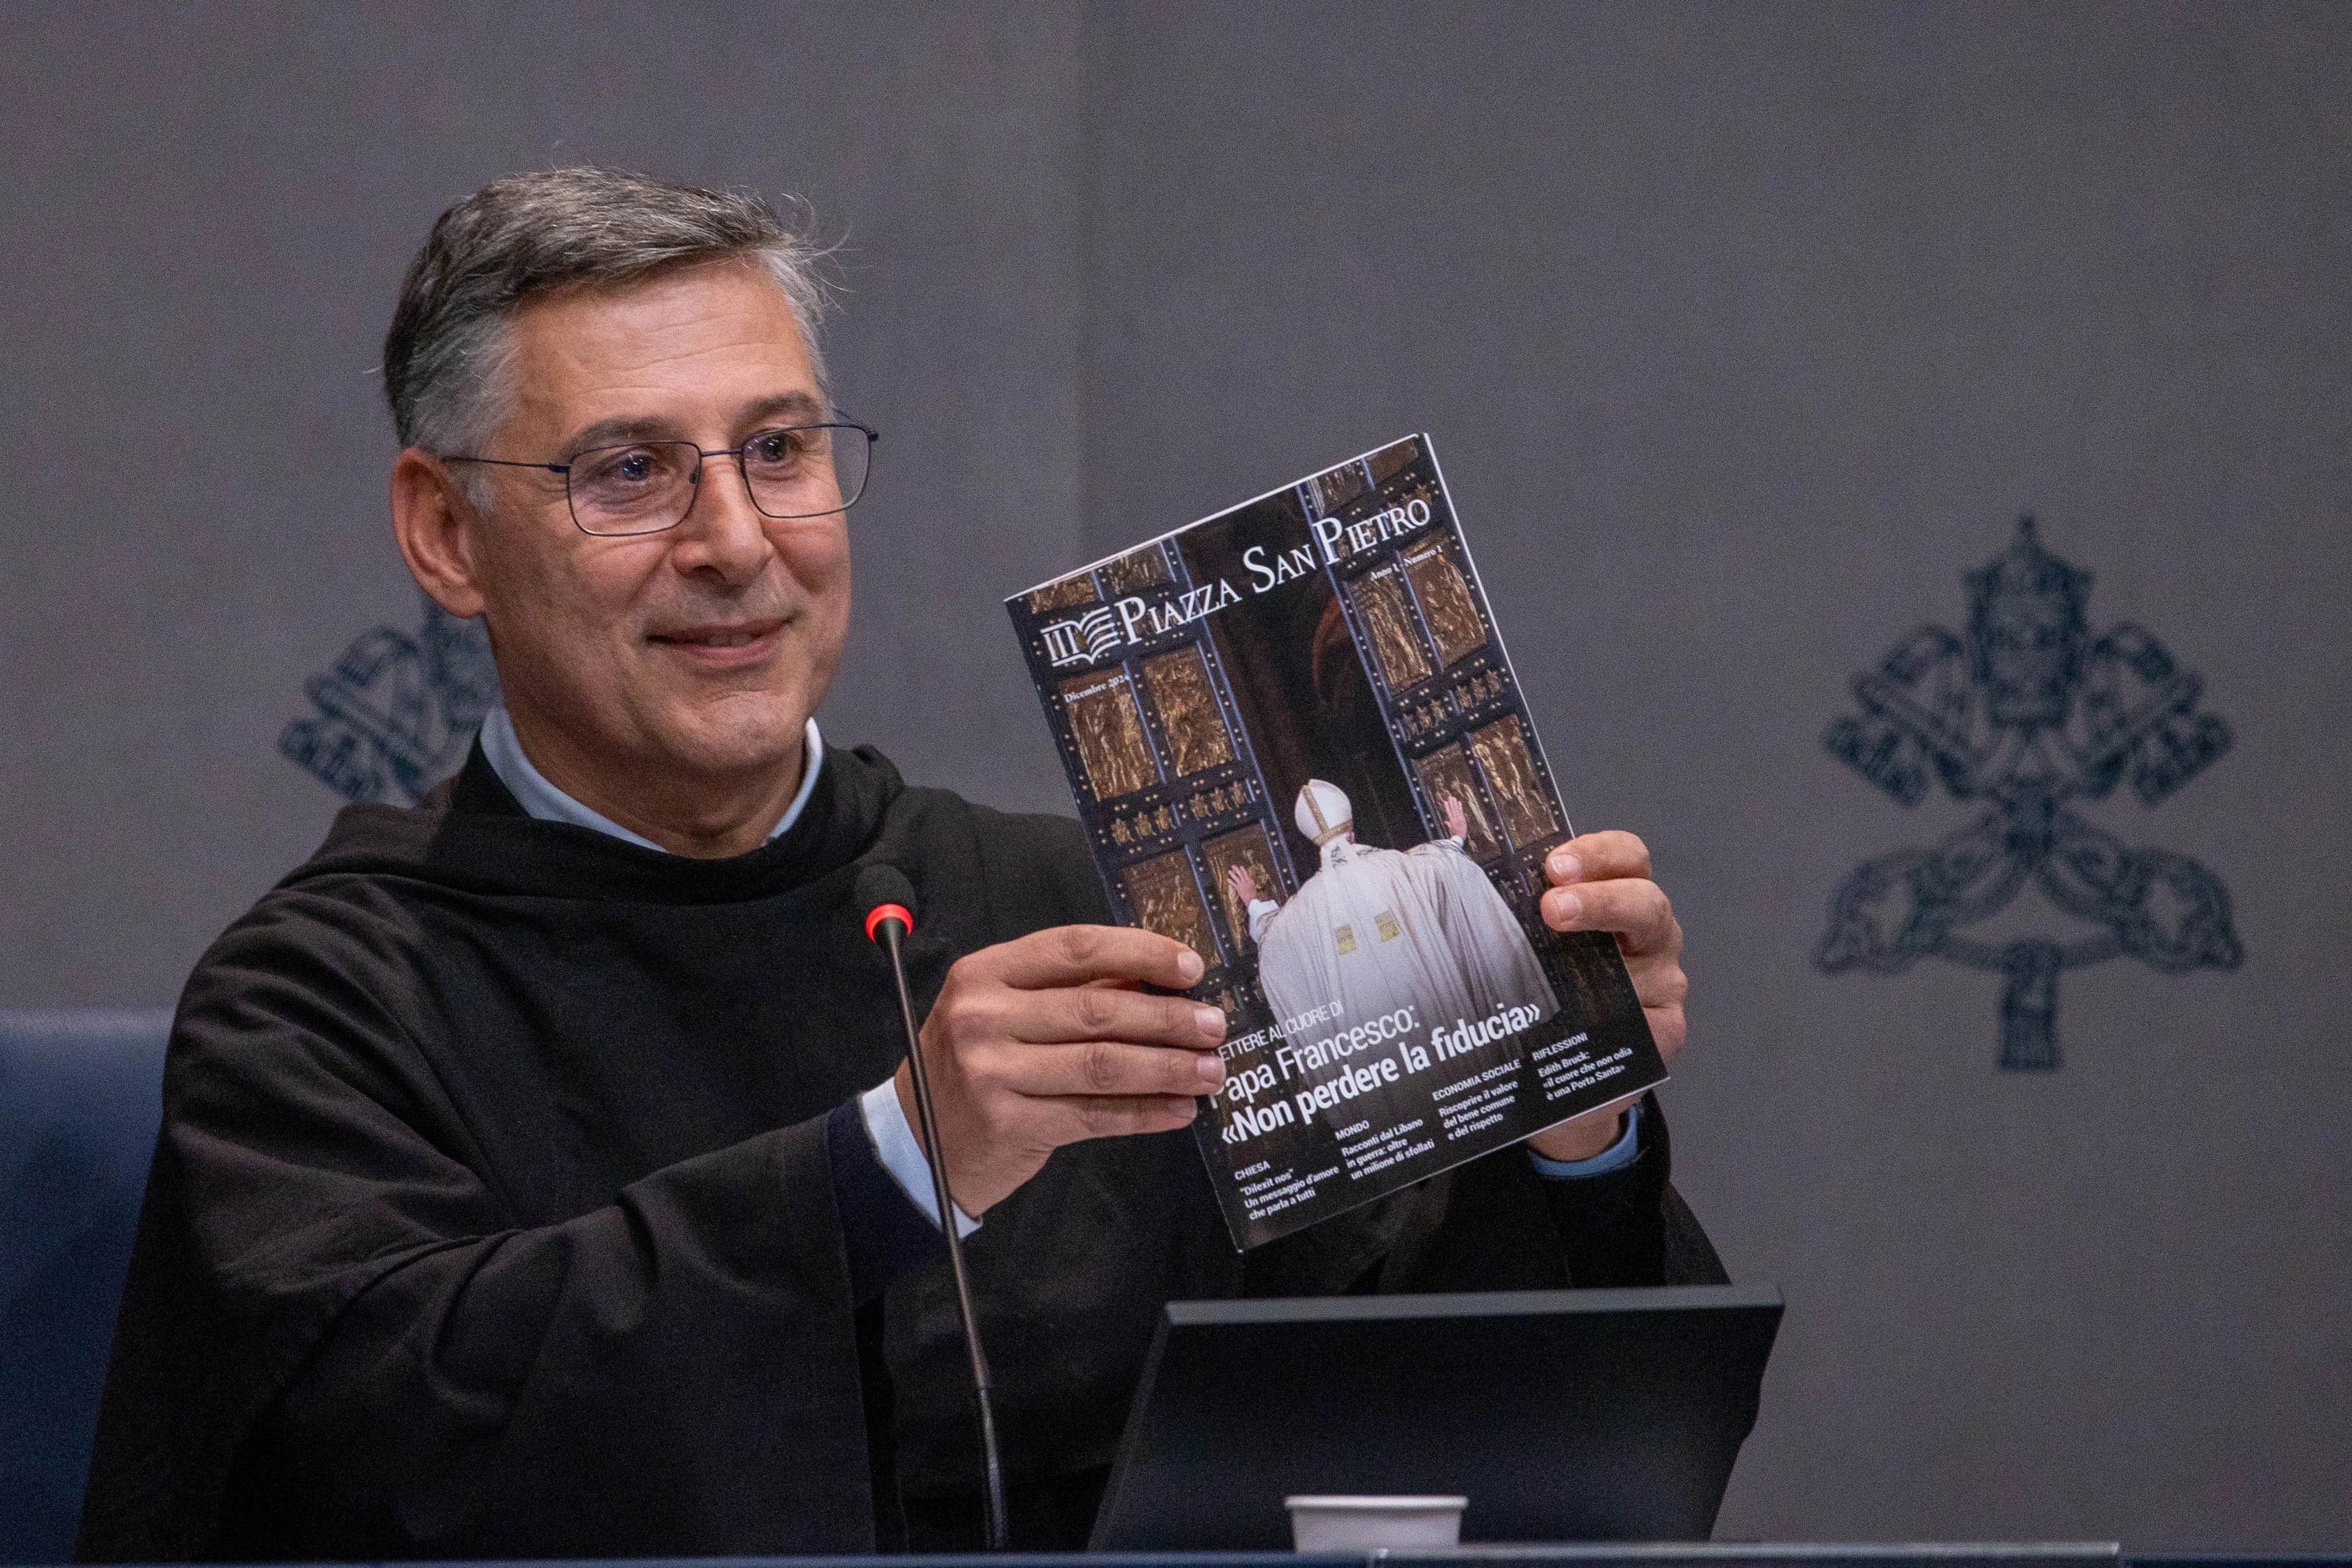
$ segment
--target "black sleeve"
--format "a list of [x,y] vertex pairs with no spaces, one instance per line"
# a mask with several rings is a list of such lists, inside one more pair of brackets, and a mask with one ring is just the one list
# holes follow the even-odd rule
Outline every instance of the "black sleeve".
[[1670,1183],[1672,1140],[1654,1095],[1643,1100],[1637,1157],[1615,1170],[1591,1177],[1538,1178],[1559,1238],[1562,1261],[1570,1284],[1579,1288],[1728,1283],[1728,1278],[1697,1221]]
[[1705,1286],[1729,1281],[1705,1233],[1670,1181],[1675,1152],[1655,1097],[1642,1100],[1642,1152],[1610,1173],[1551,1180],[1538,1174],[1524,1148],[1515,1144],[1250,1251],[1241,1276],[1244,1295],[1312,1295],[1428,1290],[1561,1290],[1593,1286]]
[[879,1299],[889,1286],[907,1274],[943,1258],[946,1247],[936,1218],[919,1208],[883,1164],[866,1128],[859,1102],[851,1100],[825,1118],[831,1175],[844,1235],[852,1301],[861,1308]]
[[461,1125],[397,1027],[329,954],[275,953],[268,963],[224,963],[217,949],[184,1001],[166,1073],[164,1118],[105,1391],[79,1552],[86,1560],[659,1555],[871,1550],[873,1520],[852,1286],[824,1115],[653,1172],[602,1206],[557,1224],[518,1227],[490,1183],[461,1153]]
[[1624,1166],[1598,1176],[1549,1180],[1537,1173],[1523,1147],[1514,1144],[1248,1253],[1241,1289],[1251,1297],[1373,1292],[1402,1293],[1725,1283],[1727,1278],[1698,1223],[1670,1184],[1671,1144],[1663,1112],[1652,1097],[1643,1101],[1640,1153]]
[[1544,1179],[1518,1146],[1495,1152],[1450,1173],[1441,1213],[1401,1238],[1381,1283],[1386,1289],[1471,1289],[1619,1287],[1725,1283],[1728,1278],[1694,1215],[1671,1185],[1671,1134],[1654,1095],[1643,1100],[1640,1152],[1629,1163],[1597,1176]]

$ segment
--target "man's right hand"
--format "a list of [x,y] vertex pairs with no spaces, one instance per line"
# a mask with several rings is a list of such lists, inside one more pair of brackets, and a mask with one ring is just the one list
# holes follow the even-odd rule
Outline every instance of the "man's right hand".
[[[1191,1123],[1197,1096],[1216,1092],[1226,1076],[1216,1050],[1226,1023],[1219,1008],[1178,996],[1145,994],[1144,983],[1179,991],[1200,981],[1202,962],[1188,946],[1156,933],[1123,927],[1070,926],[1044,931],[969,954],[952,965],[920,1037],[950,1187],[956,1205],[975,1216],[1023,1185],[1060,1145],[1097,1138],[1170,1131]],[[896,1093],[911,1126],[919,1124],[909,1067],[902,1062],[896,1076]]]

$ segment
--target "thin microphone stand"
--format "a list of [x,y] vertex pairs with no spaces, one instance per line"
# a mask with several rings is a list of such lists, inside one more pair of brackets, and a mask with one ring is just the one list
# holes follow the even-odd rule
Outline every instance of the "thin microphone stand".
[[985,1501],[988,1550],[1005,1551],[1007,1539],[1002,1467],[992,1408],[992,1380],[981,1342],[935,1113],[900,952],[901,924],[896,919],[885,918],[875,922],[891,964],[908,1040],[910,1072],[925,1151],[931,1170],[939,1220],[948,1247],[950,1268],[976,1393],[985,1472]]

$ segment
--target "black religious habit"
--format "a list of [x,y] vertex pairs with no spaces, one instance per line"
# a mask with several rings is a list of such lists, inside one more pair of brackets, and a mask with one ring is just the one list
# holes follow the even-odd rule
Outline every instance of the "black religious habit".
[[[179,1008],[165,1073],[164,1111],[104,1399],[79,1547],[85,1560],[467,1558],[775,1554],[978,1544],[978,1438],[941,1244],[902,1193],[876,1187],[871,1144],[843,1142],[855,1098],[895,1071],[903,1046],[884,958],[864,937],[850,889],[868,860],[901,868],[920,900],[906,960],[922,1009],[959,956],[1043,928],[1108,918],[1078,826],[1066,819],[1003,815],[902,780],[874,751],[829,751],[801,820],[754,852],[717,861],[674,857],[523,813],[478,751],[420,808],[349,807],[317,855],[230,928],[196,967]],[[994,1371],[1017,1546],[1081,1546],[1162,1302],[1246,1295],[1699,1282],[1723,1278],[1699,1227],[1668,1185],[1665,1123],[1651,1105],[1637,1161],[1602,1177],[1546,1183],[1514,1148],[1244,1256],[1234,1250],[1188,1131],[1064,1148],[967,1243],[979,1310]],[[877,1230],[929,1245],[877,1275]]]

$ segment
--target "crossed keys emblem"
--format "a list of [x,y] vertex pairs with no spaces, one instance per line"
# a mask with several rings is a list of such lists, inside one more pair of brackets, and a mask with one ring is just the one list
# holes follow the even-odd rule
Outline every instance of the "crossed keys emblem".
[[[1916,805],[1935,780],[1955,801],[1986,804],[1977,818],[1932,847],[1880,856],[1851,871],[1832,896],[1830,925],[1814,956],[1821,971],[1898,973],[1927,956],[2003,975],[2000,1067],[2014,1070],[2055,1070],[2058,975],[2127,954],[2165,973],[2238,967],[2242,959],[2222,880],[2192,858],[2129,845],[2077,815],[2071,803],[2105,799],[2125,779],[2145,805],[2159,805],[2230,749],[2232,735],[2221,718],[2199,711],[2202,683],[2141,627],[2123,623],[2093,640],[2084,607],[2092,577],[2044,550],[2028,516],[2007,551],[1966,578],[1970,613],[1965,638],[1937,626],[1916,630],[1853,683],[1861,713],[1837,719],[1823,736],[1826,748],[1905,806]],[[2065,940],[2035,934],[1998,941],[1962,933],[2010,907],[2030,887],[2057,911],[2095,929]]]

